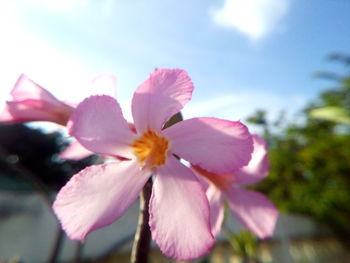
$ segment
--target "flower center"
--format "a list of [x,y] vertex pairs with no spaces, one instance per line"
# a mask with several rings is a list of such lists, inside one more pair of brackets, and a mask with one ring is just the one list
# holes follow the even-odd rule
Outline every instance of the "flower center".
[[134,141],[131,145],[137,158],[140,163],[146,163],[152,166],[159,166],[165,163],[167,151],[169,147],[169,141],[164,137],[160,136],[154,132],[149,130],[149,131],[145,132],[141,137]]

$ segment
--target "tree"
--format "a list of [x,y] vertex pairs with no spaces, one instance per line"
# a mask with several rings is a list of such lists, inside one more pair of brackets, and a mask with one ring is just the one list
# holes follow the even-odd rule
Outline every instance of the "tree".
[[[315,118],[310,114],[315,108],[332,107],[340,108],[345,112],[350,112],[350,71],[343,75],[339,75],[331,73],[321,76],[332,76],[331,80],[335,83],[336,87],[322,92],[315,101],[311,102],[301,113],[303,117],[303,121],[296,124],[290,123],[283,128],[281,132],[273,134],[271,130],[272,124],[267,123],[266,114],[253,116],[249,120],[257,124],[264,124],[269,135],[271,171],[268,178],[255,187],[270,196],[281,210],[293,213],[298,213],[310,216],[320,222],[329,226],[343,239],[350,240],[350,227],[349,223],[350,213],[350,152],[349,148],[350,142],[350,127],[341,122],[332,122],[324,118]],[[350,69],[350,57],[335,55],[331,57],[339,62],[343,62],[346,69]],[[259,117],[259,122],[254,122],[254,117]]]
[[[45,185],[48,189],[57,190],[63,186],[71,176],[93,162],[94,157],[90,157],[80,161],[71,161],[59,159],[58,155],[67,145],[67,143],[59,132],[45,133],[38,129],[34,129],[22,124],[16,124],[6,125],[2,124],[0,127],[0,187],[3,189],[30,189],[33,187],[29,179],[33,179],[38,180]],[[32,178],[27,178],[19,171],[18,167],[21,167],[29,173]]]

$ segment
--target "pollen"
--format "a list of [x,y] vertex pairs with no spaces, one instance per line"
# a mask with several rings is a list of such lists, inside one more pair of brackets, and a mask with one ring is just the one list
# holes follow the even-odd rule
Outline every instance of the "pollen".
[[160,136],[153,131],[149,131],[145,132],[141,137],[134,141],[131,145],[137,158],[140,163],[146,163],[152,166],[159,166],[164,164],[166,160],[167,153],[168,147],[169,149],[169,144],[168,140],[164,137]]

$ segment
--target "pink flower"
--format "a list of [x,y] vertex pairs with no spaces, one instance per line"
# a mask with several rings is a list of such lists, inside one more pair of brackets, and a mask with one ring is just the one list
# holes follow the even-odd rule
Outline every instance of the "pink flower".
[[57,99],[49,92],[28,78],[26,75],[22,74],[17,81],[11,93],[13,100],[11,101],[7,101],[5,108],[0,116],[0,122],[7,122],[18,123],[34,121],[46,121],[53,122],[65,126],[74,109],[74,108],[66,103],[62,102]]
[[226,199],[230,208],[233,213],[246,228],[255,233],[258,237],[263,239],[272,236],[278,216],[278,212],[273,203],[266,198],[263,194],[254,191],[241,189],[240,186],[247,186],[258,182],[268,175],[269,165],[267,151],[267,147],[265,141],[257,135],[253,135],[254,147],[252,158],[247,166],[245,166],[233,173],[223,174],[217,174],[207,171],[196,165],[192,166],[193,171],[200,177],[204,177],[209,184],[206,192],[210,205],[210,216],[212,232],[214,236],[220,232],[224,216],[224,210],[223,201]]
[[[0,122],[13,123],[19,123],[35,121],[44,121],[53,122],[65,126],[74,110],[75,106],[73,108],[72,104],[63,102],[59,100],[48,91],[27,77],[26,75],[22,74],[18,79],[12,91],[11,92],[12,100],[6,102],[6,105],[3,111],[0,115]],[[87,150],[77,142],[73,142],[60,156],[61,158],[78,160],[91,155],[91,152]],[[107,83],[107,86],[114,89],[115,85],[115,79],[112,75],[106,74],[98,75],[93,81],[93,83],[96,87],[101,82]]]
[[132,113],[136,131],[132,130],[122,115],[121,108],[116,100],[108,96],[93,96],[85,100],[78,106],[71,119],[70,133],[86,148],[97,153],[125,158],[126,161],[90,166],[74,176],[59,192],[53,206],[54,210],[67,234],[71,239],[82,240],[92,231],[110,224],[122,216],[135,201],[148,179],[154,175],[152,194],[149,207],[150,219],[149,223],[153,237],[165,255],[181,260],[186,260],[198,257],[208,252],[214,243],[209,221],[209,206],[204,189],[192,171],[178,160],[176,156],[201,166],[210,171],[224,173],[243,166],[249,162],[253,148],[251,136],[245,126],[239,122],[234,122],[212,118],[194,118],[180,122],[164,130],[163,125],[191,99],[193,85],[185,70],[158,69],[151,74],[149,78],[136,89],[132,102]]

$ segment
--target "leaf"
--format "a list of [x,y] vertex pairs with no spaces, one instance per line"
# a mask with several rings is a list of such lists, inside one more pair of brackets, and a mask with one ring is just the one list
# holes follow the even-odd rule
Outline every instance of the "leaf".
[[335,106],[330,106],[326,107],[315,109],[310,112],[310,117],[315,118],[332,121],[335,122],[345,124],[350,126],[350,115],[348,111],[344,108]]

